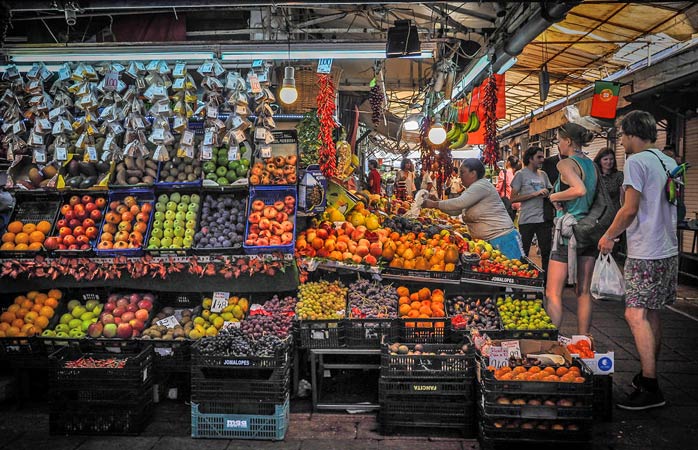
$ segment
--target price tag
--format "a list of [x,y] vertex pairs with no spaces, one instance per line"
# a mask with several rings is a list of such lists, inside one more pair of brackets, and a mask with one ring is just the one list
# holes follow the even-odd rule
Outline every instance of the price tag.
[[572,343],[572,339],[562,335],[559,335],[558,338],[558,342],[564,346],[566,347],[568,345]]
[[231,161],[239,160],[240,159],[239,154],[239,147],[235,145],[231,145],[229,148],[228,153],[228,160]]
[[261,141],[265,140],[265,138],[267,134],[267,132],[266,128],[262,127],[257,127],[255,130],[255,139],[257,140],[261,140]]
[[91,145],[87,147],[88,162],[89,161],[97,161],[98,159],[97,151],[95,147]]
[[34,159],[36,163],[40,163],[42,164],[46,162],[46,155],[45,150],[35,150],[34,153]]
[[173,77],[178,78],[184,77],[186,70],[186,64],[180,62],[175,65],[173,72]]
[[244,142],[247,138],[247,137],[244,131],[240,130],[235,130],[233,134],[234,138],[237,143],[241,143]]
[[32,132],[32,137],[33,145],[43,145],[44,143],[44,139],[42,135],[41,134],[33,133]]
[[191,146],[186,146],[184,147],[185,155],[186,157],[190,158],[194,158],[195,153],[194,152],[194,148]]
[[217,313],[221,311],[228,306],[229,294],[228,292],[214,292],[213,294],[212,301],[211,312]]
[[170,356],[174,353],[172,348],[162,347],[157,347],[155,348],[154,349],[155,353],[162,357]]
[[501,347],[507,349],[508,353],[509,353],[509,357],[520,358],[521,358],[521,353],[519,343],[518,341],[502,341],[501,343]]
[[212,146],[208,145],[203,145],[202,147],[201,156],[201,160],[207,160],[207,161],[212,159]]
[[183,134],[182,135],[181,143],[184,145],[192,145],[194,140],[194,133],[190,130],[185,130]]
[[203,74],[207,74],[212,72],[213,68],[213,63],[211,62],[205,62],[205,63],[201,65],[198,71]]
[[493,346],[490,348],[489,355],[489,365],[496,368],[500,368],[509,365],[509,352],[507,348]]
[[40,127],[44,130],[48,130],[52,128],[51,122],[46,118],[41,118],[39,121],[39,123]]
[[327,59],[320,59],[318,63],[317,72],[317,73],[324,74],[328,74],[331,72],[332,62],[333,64],[333,59],[329,58]]
[[210,118],[217,118],[218,116],[218,110],[217,108],[212,106],[208,106],[206,112],[207,117]]
[[[26,77],[32,79],[37,77],[40,69],[39,65],[35,63],[29,71],[27,72]],[[30,89],[32,85],[33,84],[30,84]]]
[[12,128],[13,128],[13,132],[14,134],[18,134],[22,133],[26,129],[22,120],[17,121],[19,122],[15,122]]
[[252,93],[257,93],[261,92],[262,89],[258,78],[257,75],[249,75],[248,80],[250,85],[250,89]]
[[172,89],[176,91],[183,90],[185,87],[185,79],[183,78],[176,78],[172,85]]
[[237,115],[232,118],[232,128],[235,129],[239,128],[244,124],[243,120]]
[[164,129],[162,128],[157,128],[153,130],[153,132],[150,139],[158,141],[164,140]]
[[18,77],[20,74],[18,69],[16,65],[12,64],[7,67],[6,74],[7,78],[11,79],[14,78]]
[[166,317],[156,322],[158,325],[165,326],[168,328],[174,328],[175,326],[180,325],[177,319],[174,315],[173,315]]
[[117,90],[119,78],[118,73],[113,71],[110,71],[105,74],[104,81],[104,85],[103,89],[106,91],[113,91]]
[[181,127],[185,126],[186,122],[185,123],[185,118],[181,116],[175,116],[173,122],[173,128],[174,130],[178,130]]
[[53,121],[54,120],[60,115],[62,111],[62,107],[57,107],[59,108],[55,108],[49,111],[49,115],[48,116],[49,120]]
[[113,134],[109,134],[105,140],[105,141],[102,148],[103,151],[108,151],[110,150],[113,143],[114,136]]
[[262,158],[271,158],[272,154],[272,151],[271,146],[267,145],[263,145],[265,146],[260,147],[260,154]]
[[112,130],[113,133],[117,135],[123,133],[124,129],[117,121],[110,123],[110,125],[109,125]]
[[239,328],[241,327],[241,323],[239,322],[225,321],[222,327],[223,330],[230,328]]
[[203,144],[204,145],[213,145],[214,135],[212,131],[206,131],[204,135]]
[[64,147],[56,147],[55,150],[55,159],[58,161],[66,161],[67,159],[67,149]]
[[245,116],[248,112],[247,107],[246,105],[237,105],[235,109],[236,114]]
[[59,80],[63,81],[71,78],[71,71],[69,66],[67,65],[69,64],[63,64],[59,70],[58,72],[58,76]]
[[253,68],[251,69],[262,69],[264,65],[264,60],[260,60],[262,59],[258,60],[254,60],[251,67]]

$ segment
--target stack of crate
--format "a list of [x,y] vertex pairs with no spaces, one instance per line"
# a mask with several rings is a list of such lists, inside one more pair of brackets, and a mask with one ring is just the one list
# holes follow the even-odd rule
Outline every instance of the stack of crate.
[[[139,434],[145,427],[153,411],[153,350],[151,346],[140,347],[136,341],[121,341],[120,353],[111,353],[105,350],[99,351],[83,352],[78,346],[66,346],[50,355],[49,401],[49,421],[51,434],[95,434],[132,435]],[[120,345],[116,341],[113,346]]]
[[389,434],[409,429],[419,432],[435,428],[461,430],[465,437],[474,436],[475,424],[474,386],[475,366],[474,352],[470,343],[458,344],[387,344],[382,345],[381,364],[381,372],[379,384],[380,412],[379,419],[384,433]]
[[205,354],[201,353],[199,343],[192,345],[191,356],[191,395],[192,437],[201,438],[282,440],[287,430],[289,421],[289,395],[290,391],[291,343],[289,338],[284,346],[276,350],[273,357],[240,357]]

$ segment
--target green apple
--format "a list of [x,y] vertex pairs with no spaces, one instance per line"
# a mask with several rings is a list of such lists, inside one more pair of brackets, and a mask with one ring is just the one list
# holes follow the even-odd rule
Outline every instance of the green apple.
[[167,236],[161,239],[161,248],[169,248],[172,244],[172,238]]
[[176,216],[176,212],[174,210],[170,210],[168,209],[165,214],[166,221],[167,220],[174,220]]
[[60,332],[64,332],[67,333],[70,329],[70,327],[66,324],[68,323],[60,323],[55,327],[55,331],[56,333]]
[[193,237],[195,234],[195,230],[191,228],[187,228],[184,233],[186,237],[188,237],[193,238]]
[[71,312],[74,318],[78,318],[87,311],[86,310],[83,306],[77,306],[79,307],[75,307]]
[[67,307],[69,311],[71,311],[76,307],[81,305],[80,301],[74,299],[69,301]]
[[68,324],[69,328],[72,330],[77,329],[81,329],[82,325],[82,321],[80,319],[76,318],[73,318]]
[[68,313],[66,313],[62,315],[59,322],[61,324],[68,324],[70,320],[74,319],[73,318],[72,314]]
[[170,211],[176,211],[177,207],[177,203],[173,201],[169,201],[166,206],[167,210]]
[[181,194],[180,203],[190,204],[190,196],[186,194],[182,195]]
[[179,203],[177,206],[177,212],[186,212],[188,207],[188,205],[184,203]]
[[174,222],[174,226],[175,228],[178,227],[184,228],[186,223],[184,220],[182,220],[176,219]]
[[179,237],[175,237],[173,240],[172,245],[176,247],[174,248],[181,248],[183,245],[183,238]]
[[153,228],[152,233],[151,231],[151,236],[159,239],[164,235],[162,226],[158,228]]
[[161,244],[160,238],[153,236],[152,235],[149,241],[149,247],[151,247],[158,248]]
[[190,197],[190,203],[200,204],[200,196],[197,194],[192,194]]
[[164,212],[166,209],[166,203],[158,202],[157,202],[155,206],[155,210],[159,212]]
[[188,248],[192,246],[193,242],[193,238],[188,236],[185,236],[183,239],[183,247]]
[[158,198],[158,202],[162,202],[164,204],[171,200],[169,199],[167,194],[161,194]]
[[97,300],[91,299],[93,300],[88,300],[85,305],[85,307],[87,311],[91,311],[95,309],[95,307],[99,305],[99,301]]
[[82,323],[81,327],[81,331],[86,333],[88,330],[88,329],[92,322],[89,320],[84,320]]
[[198,212],[199,206],[199,205],[194,203],[190,203],[188,206],[188,211],[193,212]]
[[178,211],[175,216],[175,219],[181,221],[187,220],[186,219],[186,213],[182,211]]
[[154,219],[157,220],[161,221],[165,220],[165,213],[161,211],[156,211],[154,215]]
[[185,215],[185,220],[188,222],[197,220],[196,219],[196,212],[192,211],[188,211]]
[[158,219],[157,219],[152,222],[153,231],[155,231],[156,229],[160,229],[163,228],[163,224],[164,225],[162,221]]
[[177,226],[179,227],[175,227],[174,231],[174,235],[179,238],[181,238],[183,237],[185,233],[185,229],[181,227]]
[[176,203],[179,203],[181,199],[181,195],[177,192],[175,192],[170,195],[170,200]]
[[170,229],[174,228],[174,220],[172,219],[168,219],[163,222],[163,229]]
[[56,333],[55,331],[49,330],[44,330],[41,335],[41,336],[46,337],[55,337]]
[[164,238],[161,238],[161,241],[164,241],[165,238],[170,238],[171,240],[174,236],[174,233],[173,228],[166,228],[163,233]]
[[68,333],[66,332],[57,332],[56,335],[57,338],[66,338],[70,337]]

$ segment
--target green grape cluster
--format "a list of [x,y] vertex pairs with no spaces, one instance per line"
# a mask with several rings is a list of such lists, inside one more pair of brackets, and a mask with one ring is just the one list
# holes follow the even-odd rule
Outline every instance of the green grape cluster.
[[542,299],[528,300],[515,299],[510,296],[497,298],[497,304],[504,328],[507,330],[539,330],[556,329],[544,308]]
[[340,281],[330,282],[324,281],[301,284],[299,288],[298,300],[295,311],[299,320],[313,320],[342,319],[345,315],[347,293],[347,289]]

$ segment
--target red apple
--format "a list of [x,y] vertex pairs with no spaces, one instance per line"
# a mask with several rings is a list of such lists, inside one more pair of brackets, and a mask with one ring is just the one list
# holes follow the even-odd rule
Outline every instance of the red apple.
[[137,331],[141,331],[144,329],[145,325],[143,321],[133,318],[135,319],[130,320],[129,323],[133,329]]
[[149,312],[147,310],[143,309],[140,309],[135,312],[135,318],[143,321],[146,322],[149,316]]
[[115,315],[114,319],[114,323],[117,324],[117,325],[122,323],[122,321],[121,317],[116,317]]
[[128,306],[129,302],[125,297],[120,297],[116,302],[117,307],[123,307],[125,311],[126,306]]
[[86,229],[87,228],[91,227],[95,227],[95,223],[93,219],[89,218],[87,218],[82,221],[82,227]]
[[61,208],[60,212],[64,217],[68,211],[72,211],[72,206],[69,204],[64,204]]
[[92,202],[90,202],[85,204],[85,210],[89,213],[90,213],[97,208],[96,204]]
[[138,311],[138,306],[135,304],[131,303],[126,307],[126,311],[136,313],[134,312]]
[[70,250],[78,250],[80,249],[79,245],[75,244],[70,244],[67,249]]
[[81,221],[88,216],[88,214],[83,205],[79,204],[80,205],[75,205],[74,210],[76,218],[80,219]]
[[75,218],[71,218],[68,223],[70,228],[73,229],[78,226],[80,226],[82,222],[79,219]]
[[80,250],[87,250],[91,248],[92,247],[89,243],[87,244],[83,244],[80,246]]
[[58,249],[60,243],[59,242],[57,237],[49,237],[45,239],[43,244],[46,249],[50,250],[54,250]]
[[83,245],[89,245],[90,241],[89,237],[83,234],[76,237],[76,243],[82,246]]
[[102,336],[103,331],[104,327],[102,322],[97,322],[89,325],[88,330],[88,335],[93,338],[98,338]]
[[137,306],[141,309],[143,309],[147,311],[151,311],[153,306],[152,301],[144,299],[145,300],[140,301]]
[[90,212],[90,218],[96,222],[100,221],[102,218],[102,212],[98,209],[96,209]]
[[126,311],[124,306],[117,306],[112,312],[113,316],[117,318],[121,317]]
[[75,213],[72,209],[65,212],[64,215],[65,220],[69,221],[76,218]]
[[106,199],[102,197],[99,197],[95,199],[95,203],[97,207],[97,208],[101,210],[105,208],[106,204]]
[[79,225],[74,228],[72,234],[77,237],[85,234],[84,228],[80,225]]
[[64,219],[59,219],[56,224],[57,228],[59,229],[63,227],[68,227],[68,221]]
[[69,246],[69,247],[75,244],[76,244],[77,241],[74,235],[68,234],[63,237],[64,241],[63,241],[65,245]]
[[142,300],[142,296],[140,294],[134,293],[129,297],[129,299],[130,303],[135,304]]
[[92,197],[88,195],[84,195],[81,200],[82,204],[85,205],[93,202],[93,198]]
[[80,203],[80,197],[76,196],[72,196],[69,200],[69,204],[72,206],[74,206]]
[[91,240],[96,238],[98,233],[98,231],[96,227],[92,226],[85,229],[85,235]]
[[111,302],[109,302],[104,305],[104,311],[108,313],[111,313],[116,307],[115,303]]
[[132,337],[133,330],[132,326],[127,323],[122,322],[117,328],[117,336],[122,339],[127,339]]
[[134,312],[126,311],[121,316],[122,322],[127,322],[133,319],[135,319],[135,315]]
[[61,243],[60,245],[59,243],[58,250],[67,250],[67,246]]

